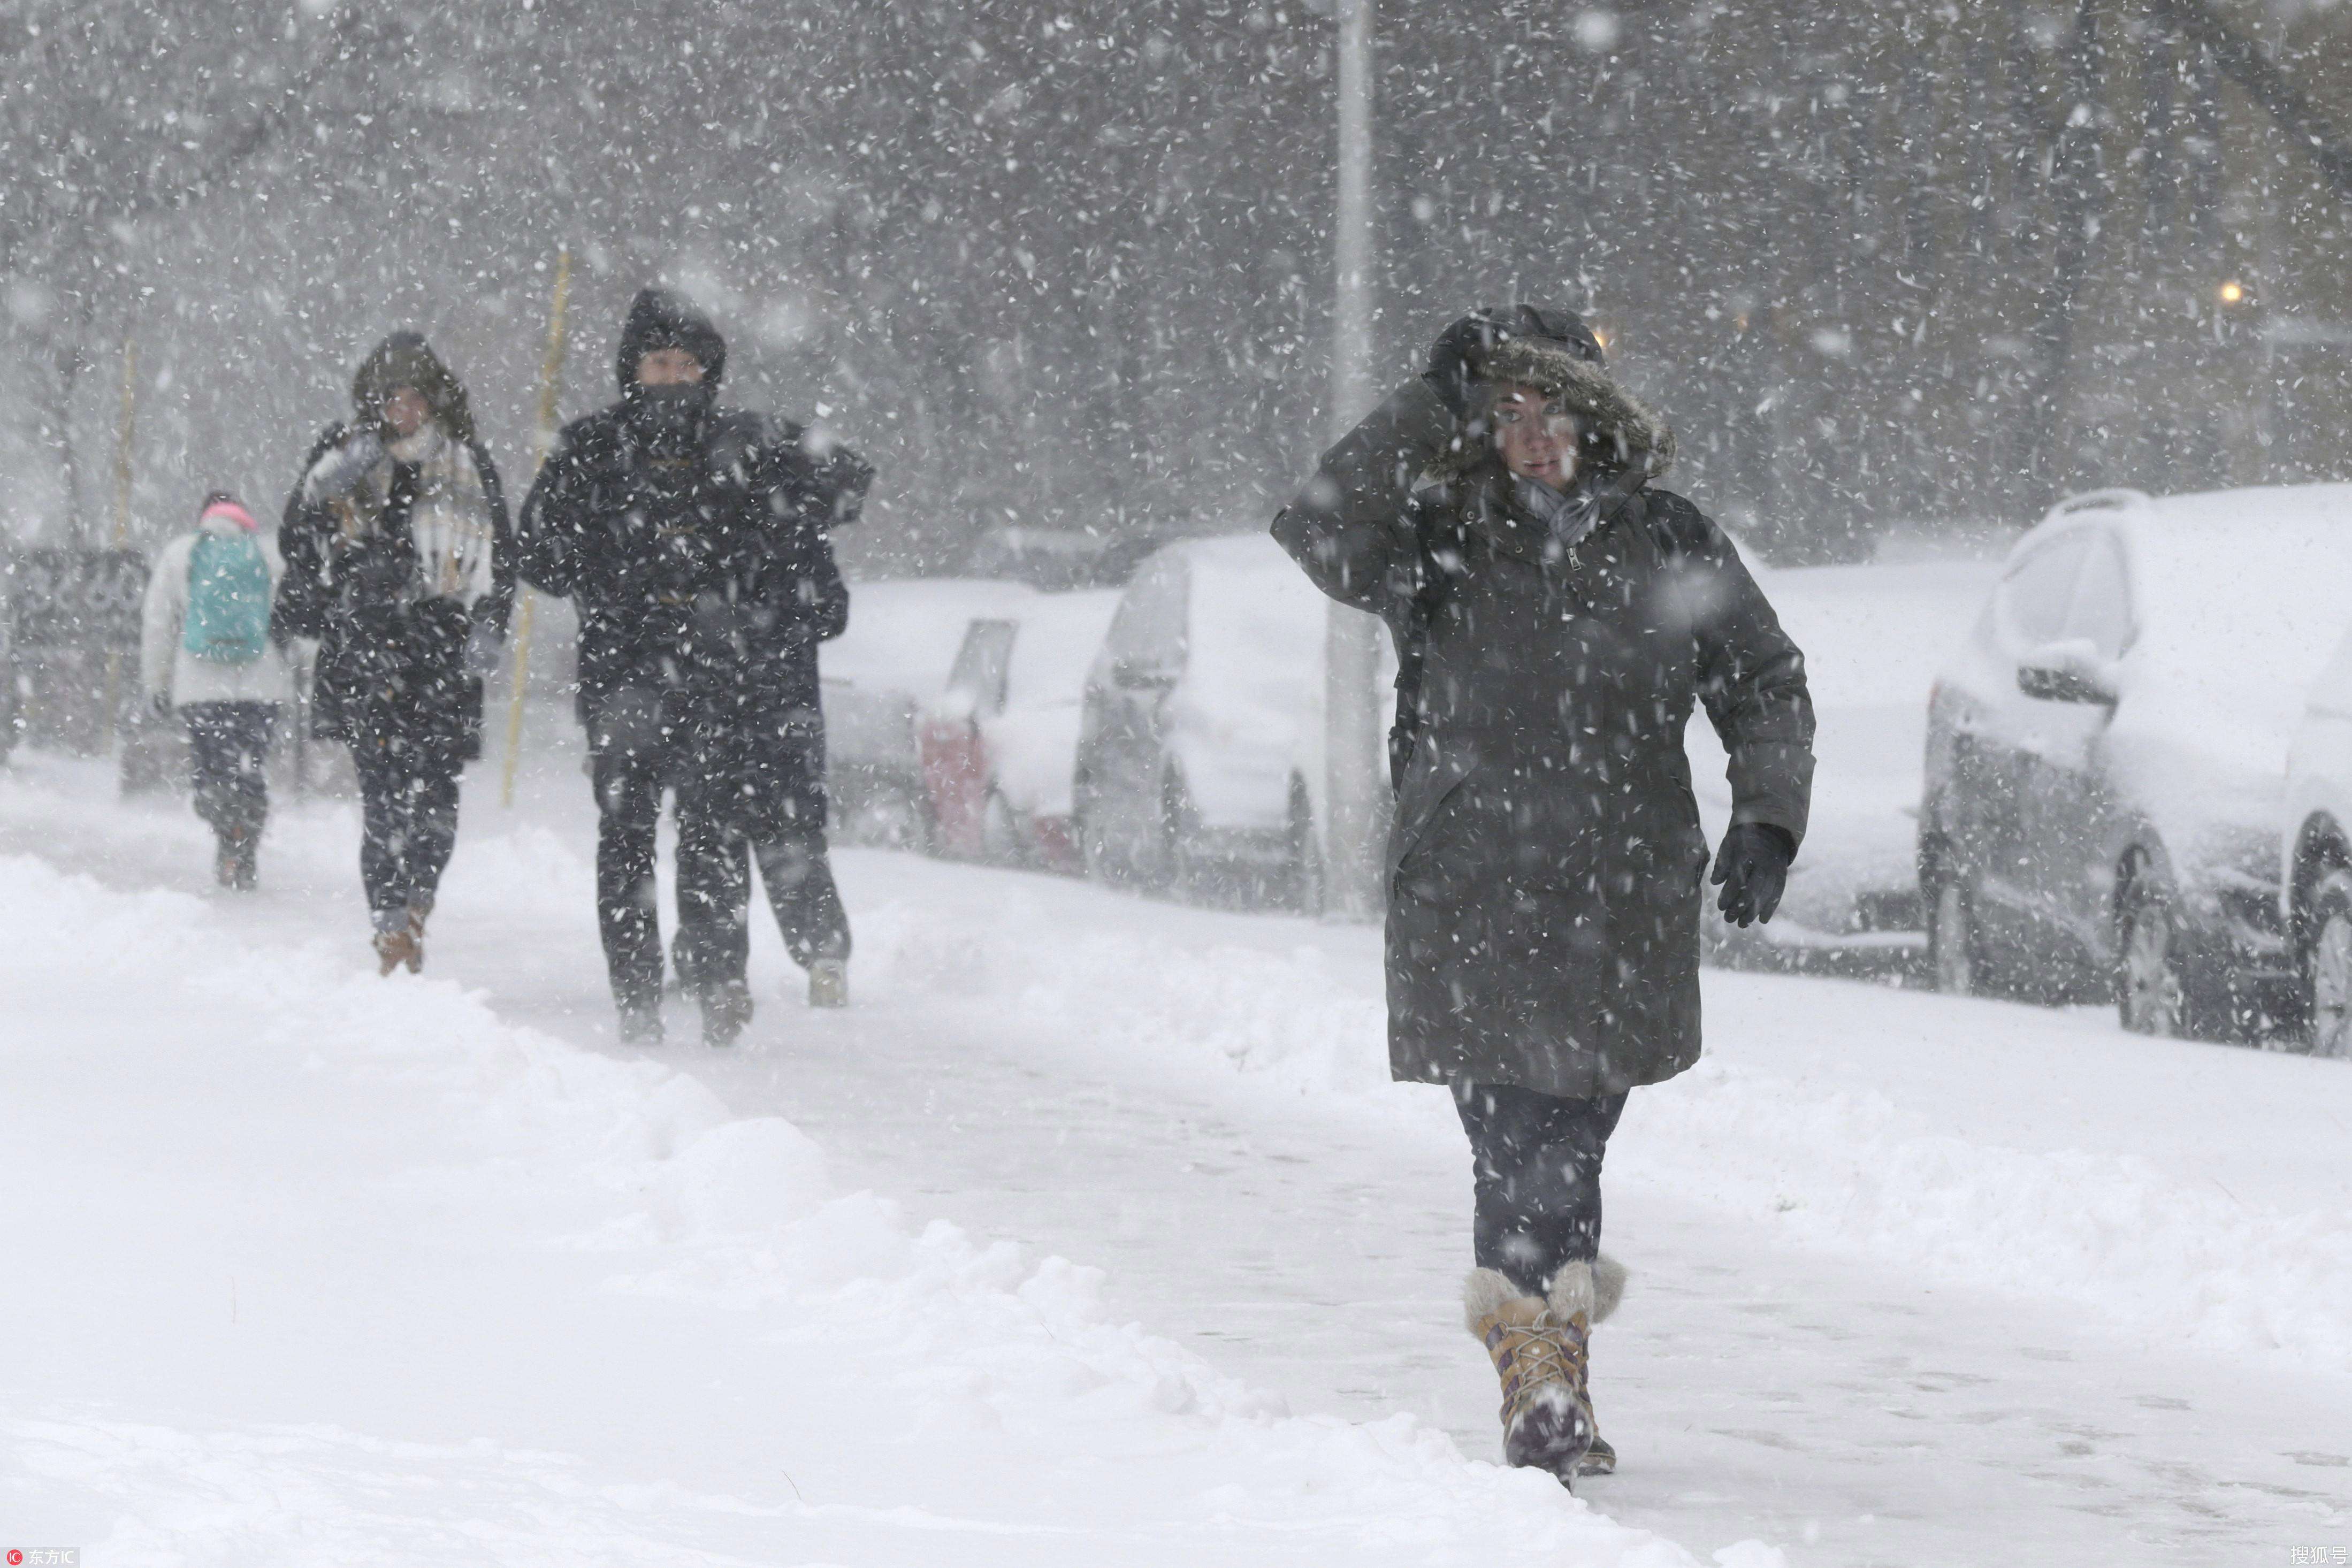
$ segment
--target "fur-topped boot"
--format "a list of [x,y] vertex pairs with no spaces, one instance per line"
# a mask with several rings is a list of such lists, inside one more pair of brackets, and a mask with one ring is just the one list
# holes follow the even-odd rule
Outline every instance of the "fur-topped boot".
[[[1592,1304],[1590,1323],[1594,1328],[1612,1314],[1622,1299],[1629,1274],[1622,1263],[1601,1254],[1591,1266]],[[1585,1476],[1613,1474],[1616,1465],[1615,1450],[1597,1433],[1597,1427],[1591,1445],[1580,1461],[1579,1474]],[[1588,1385],[1587,1408],[1591,1408]]]
[[[1558,1270],[1545,1297],[1527,1295],[1498,1270],[1475,1269],[1465,1282],[1465,1320],[1472,1333],[1486,1345],[1501,1382],[1505,1458],[1511,1466],[1547,1469],[1567,1486],[1580,1474],[1607,1472],[1587,1465],[1598,1437],[1589,1391],[1589,1339],[1592,1324],[1615,1306],[1626,1275],[1612,1260],[1598,1264],[1573,1262]],[[1614,1455],[1604,1448],[1608,1469],[1613,1469]]]

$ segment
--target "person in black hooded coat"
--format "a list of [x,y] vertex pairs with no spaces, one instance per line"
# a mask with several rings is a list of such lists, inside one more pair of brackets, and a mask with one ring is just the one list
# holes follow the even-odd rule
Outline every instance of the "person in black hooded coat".
[[621,401],[567,426],[522,509],[521,575],[539,589],[573,601],[579,618],[579,714],[587,729],[599,817],[599,925],[624,1039],[657,1042],[664,962],[654,892],[655,831],[665,789],[677,793],[680,966],[698,994],[707,1041],[731,1042],[751,1017],[745,970],[750,863],[756,859],[794,957],[835,981],[849,952],[848,928],[825,852],[823,735],[815,646],[845,628],[849,600],[827,534],[837,493],[864,486],[854,454],[812,452],[796,425],[717,404],[727,345],[709,319],[674,294],[648,287],[633,301],[616,358]]
[[1400,709],[1391,751],[1397,801],[1386,861],[1386,970],[1392,1076],[1450,1086],[1473,1151],[1475,1269],[1465,1284],[1465,1318],[1503,1378],[1507,1457],[1569,1477],[1614,1466],[1594,1427],[1587,1373],[1590,1331],[1615,1306],[1624,1272],[1600,1254],[1601,1158],[1631,1091],[1682,1073],[1700,1056],[1699,945],[1706,852],[1683,738],[1694,707],[1703,706],[1727,749],[1733,812],[1714,871],[1722,914],[1741,925],[1770,918],[1808,822],[1813,717],[1801,656],[1729,541],[1690,501],[1662,487],[1675,445],[1669,426],[1609,375],[1598,340],[1573,314],[1520,306],[1466,316],[1438,339],[1428,365],[1325,455],[1313,479],[1273,524],[1274,536],[1328,596],[1384,617],[1400,647]]
[[498,470],[476,433],[465,389],[418,333],[399,331],[383,340],[360,367],[352,385],[353,420],[330,426],[312,445],[281,520],[278,542],[286,567],[273,603],[272,635],[317,641],[312,734],[351,746],[362,797],[362,868],[381,972],[422,967],[424,930],[456,840],[461,768],[482,751],[483,679],[497,664],[515,593],[515,549]]

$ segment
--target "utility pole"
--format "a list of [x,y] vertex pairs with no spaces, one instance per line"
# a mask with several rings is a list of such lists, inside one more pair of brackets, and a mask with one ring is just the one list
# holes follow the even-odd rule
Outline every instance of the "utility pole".
[[[1327,913],[1339,920],[1376,919],[1383,903],[1381,884],[1383,769],[1376,693],[1379,622],[1370,615],[1331,601],[1328,613],[1326,656],[1326,793],[1323,828]],[[1374,0],[1337,0],[1338,204],[1335,231],[1335,298],[1331,394],[1331,441],[1345,435],[1368,410],[1371,401],[1371,220],[1370,193],[1372,126],[1371,37]]]
[[[568,342],[568,311],[572,256],[568,245],[560,249],[556,264],[549,326],[540,381],[538,420],[534,434],[533,479],[551,454],[555,441],[562,369]],[[535,593],[528,585],[519,583],[513,664],[500,790],[501,808],[512,808],[524,727]]]

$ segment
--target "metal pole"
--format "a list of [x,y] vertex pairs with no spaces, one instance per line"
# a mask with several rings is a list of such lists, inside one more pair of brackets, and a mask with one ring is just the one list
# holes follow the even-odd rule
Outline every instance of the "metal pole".
[[126,548],[130,542],[133,462],[132,450],[135,434],[137,352],[135,339],[126,336],[123,345],[123,368],[117,448],[114,468],[115,528],[112,543],[116,549]]
[[[123,344],[122,379],[114,471],[114,525],[111,546],[119,551],[130,543],[135,430],[137,356],[135,339],[126,335]],[[108,741],[120,740],[123,650],[110,642],[106,651],[101,723]]]
[[[546,348],[543,355],[532,474],[534,482],[553,444],[562,372],[565,351],[571,252],[565,246],[558,255]],[[501,808],[511,808],[523,728],[534,594],[527,586],[518,586],[519,605],[514,642],[514,661],[500,789]]]
[[[1378,917],[1383,902],[1381,880],[1383,789],[1377,680],[1379,623],[1374,617],[1332,601],[1328,610],[1326,652],[1326,804],[1324,831],[1327,914],[1335,919],[1362,921]],[[1335,234],[1335,299],[1331,393],[1332,440],[1348,434],[1372,402],[1370,266],[1371,50],[1373,0],[1338,0],[1338,206]]]

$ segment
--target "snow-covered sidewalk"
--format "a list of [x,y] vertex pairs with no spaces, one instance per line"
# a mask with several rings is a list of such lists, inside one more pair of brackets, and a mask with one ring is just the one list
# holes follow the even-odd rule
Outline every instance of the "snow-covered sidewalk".
[[184,893],[121,893],[17,855],[0,860],[0,980],[12,1023],[0,1055],[0,1180],[16,1197],[0,1226],[12,1302],[0,1511],[12,1546],[79,1545],[85,1563],[1486,1563],[1523,1551],[1572,1563],[1688,1563],[1679,1548],[1597,1518],[1542,1479],[1465,1461],[1447,1438],[1402,1416],[1373,1425],[1291,1416],[1181,1349],[1102,1316],[1091,1271],[907,1219],[885,1198],[835,1189],[817,1147],[780,1119],[732,1116],[702,1084],[666,1065],[613,1061],[499,1020],[481,999],[442,979],[385,986],[327,946],[275,951],[229,929]]
[[[830,1016],[772,998],[737,1053],[676,1045],[654,1066],[611,1046],[590,914],[584,789],[557,764],[511,817],[471,802],[425,984],[362,975],[348,807],[309,807],[280,821],[257,899],[217,900],[46,883],[5,906],[41,920],[0,976],[65,1019],[47,1043],[10,1040],[0,1168],[22,1191],[105,1192],[142,1177],[172,1203],[99,1233],[47,1201],[16,1258],[63,1254],[68,1270],[184,1259],[166,1289],[113,1283],[35,1306],[7,1484],[76,1499],[100,1518],[320,1512],[335,1529],[499,1531],[499,1562],[708,1551],[770,1561],[1465,1561],[1536,1521],[1556,1544],[1506,1553],[1569,1563],[1675,1547],[1614,1533],[1566,1498],[1473,1461],[1492,1452],[1493,1385],[1453,1302],[1467,1242],[1465,1158],[1443,1094],[1384,1082],[1372,933],[1155,905],[1072,883],[857,852],[842,862],[860,939],[857,1008]],[[1587,1489],[1594,1509],[1697,1548],[1761,1536],[1799,1564],[2265,1561],[2352,1536],[2346,1243],[2352,1076],[2335,1064],[2120,1037],[2105,1019],[1818,980],[1711,974],[1708,1065],[1637,1100],[1611,1157],[1610,1236],[1638,1278],[1596,1351],[1601,1416],[1626,1469]],[[0,844],[133,888],[200,883],[201,831],[176,803],[93,803],[101,771],[37,758],[0,782]],[[321,1257],[339,1288],[276,1299],[291,1346],[257,1343],[256,1285],[194,1218],[227,1215],[242,1256]],[[192,1551],[189,1561],[310,1561],[248,1523],[261,1547]],[[754,980],[770,999],[785,969],[762,923]],[[1021,1262],[966,1233],[1108,1270]]]

